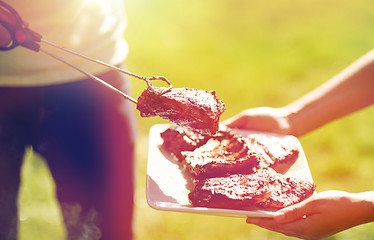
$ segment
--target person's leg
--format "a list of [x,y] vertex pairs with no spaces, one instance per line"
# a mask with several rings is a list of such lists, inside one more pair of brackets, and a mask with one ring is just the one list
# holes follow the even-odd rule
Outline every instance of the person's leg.
[[[101,235],[103,240],[120,239],[132,239],[133,191],[133,160],[134,154],[133,117],[132,108],[125,107],[128,103],[119,95],[91,80],[83,80],[79,82],[46,88],[45,102],[47,107],[45,118],[42,122],[40,138],[37,143],[36,150],[46,158],[56,183],[57,197],[61,204],[65,221],[70,239],[77,239],[81,236],[92,234],[92,240]],[[119,86],[123,80],[121,75],[111,72],[101,77]]]
[[36,122],[36,108],[35,95],[26,89],[22,88],[0,88],[0,239],[9,240],[17,240],[18,215],[17,206],[17,200],[20,181],[20,171],[26,144],[30,143],[31,136],[33,135],[34,125]]

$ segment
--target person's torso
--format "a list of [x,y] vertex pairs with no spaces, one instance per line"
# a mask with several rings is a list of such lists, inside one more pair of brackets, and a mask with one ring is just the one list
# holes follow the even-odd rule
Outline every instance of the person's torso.
[[[119,64],[123,62],[126,57],[128,51],[128,47],[123,37],[126,24],[124,12],[123,0],[4,0],[17,10],[23,20],[29,24],[30,29],[34,30],[42,35],[44,39],[91,57],[97,59],[114,64]],[[54,84],[72,81],[86,77],[81,73],[41,52],[35,52],[21,47],[17,47],[9,51],[0,51],[0,86],[33,86]],[[50,47],[42,43],[41,47],[65,59],[75,65],[94,74],[104,71],[104,68],[100,66],[59,50]]]

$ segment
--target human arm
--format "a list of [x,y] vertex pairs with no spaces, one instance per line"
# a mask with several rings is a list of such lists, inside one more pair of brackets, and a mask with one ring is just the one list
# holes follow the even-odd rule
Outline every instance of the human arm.
[[317,194],[302,202],[278,211],[274,218],[247,218],[247,223],[254,224],[264,228],[290,236],[306,239],[321,239],[358,225],[374,221],[374,191],[358,193],[349,193],[341,191],[326,191]]
[[230,119],[223,122],[230,127],[252,130],[265,131],[286,134],[292,134],[296,136],[301,136],[334,120],[340,118],[370,105],[374,103],[374,50],[372,50],[334,77],[319,87],[297,100],[282,108],[261,108],[249,109],[244,111]]

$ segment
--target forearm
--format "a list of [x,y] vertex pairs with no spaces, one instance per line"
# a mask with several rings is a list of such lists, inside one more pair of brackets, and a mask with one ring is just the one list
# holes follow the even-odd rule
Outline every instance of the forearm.
[[369,191],[367,192],[363,192],[355,194],[361,207],[362,217],[362,223],[373,222],[374,220],[374,191]]
[[374,103],[374,51],[371,51],[343,71],[321,86],[294,102],[285,107],[289,113],[289,120],[292,126],[292,135],[301,136],[311,131],[320,127],[329,122],[344,116],[368,106]]

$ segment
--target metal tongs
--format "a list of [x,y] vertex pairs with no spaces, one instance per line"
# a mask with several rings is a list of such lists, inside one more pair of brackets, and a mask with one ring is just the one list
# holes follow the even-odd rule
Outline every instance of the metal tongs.
[[[0,47],[2,51],[10,50],[18,46],[22,46],[36,52],[42,52],[64,63],[80,72],[90,78],[97,81],[136,104],[138,101],[128,95],[99,78],[77,67],[58,56],[46,50],[41,48],[40,43],[41,42],[90,61],[96,63],[125,74],[145,81],[150,89],[155,93],[160,95],[168,91],[172,88],[172,85],[166,77],[161,76],[147,77],[143,77],[99,60],[91,58],[46,40],[42,38],[42,35],[31,30],[20,17],[16,10],[11,7],[11,6],[0,0],[0,23],[9,33],[11,40],[7,46]],[[160,80],[167,83],[168,87],[160,91],[153,86],[151,82],[154,80]]]

